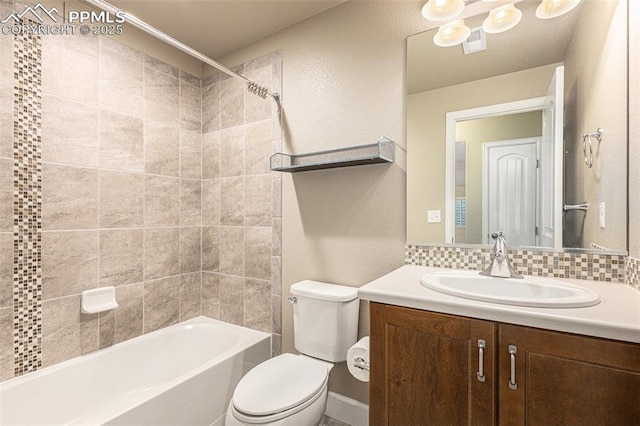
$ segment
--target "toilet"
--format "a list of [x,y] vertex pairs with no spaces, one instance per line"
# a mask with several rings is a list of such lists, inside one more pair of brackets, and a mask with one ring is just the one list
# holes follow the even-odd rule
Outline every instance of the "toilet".
[[322,422],[327,402],[329,374],[335,362],[345,362],[348,349],[356,342],[359,309],[358,288],[349,287],[312,281],[303,281],[293,285],[291,289],[294,318],[294,344],[300,355],[285,353],[261,363],[246,374],[237,385],[227,411],[225,421],[226,426],[247,425],[268,425],[317,426]]

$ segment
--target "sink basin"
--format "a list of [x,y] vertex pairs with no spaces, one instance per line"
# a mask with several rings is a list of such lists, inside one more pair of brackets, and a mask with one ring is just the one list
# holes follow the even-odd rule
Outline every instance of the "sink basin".
[[421,284],[430,289],[446,294],[476,300],[503,304],[534,307],[565,308],[593,306],[601,301],[597,293],[589,289],[555,280],[537,277],[527,277],[523,279],[503,278],[483,276],[475,271],[444,271],[425,274],[421,279]]

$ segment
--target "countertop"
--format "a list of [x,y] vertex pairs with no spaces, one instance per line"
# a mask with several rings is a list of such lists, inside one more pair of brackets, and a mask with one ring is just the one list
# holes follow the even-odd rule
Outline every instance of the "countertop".
[[594,290],[600,295],[601,300],[599,304],[590,307],[576,308],[541,308],[514,306],[472,300],[449,295],[430,290],[420,284],[420,279],[425,273],[437,271],[453,271],[448,269],[406,265],[359,288],[359,297],[364,300],[443,313],[513,324],[631,342],[640,343],[640,291],[624,284],[581,280],[552,278],[558,281],[570,283]]

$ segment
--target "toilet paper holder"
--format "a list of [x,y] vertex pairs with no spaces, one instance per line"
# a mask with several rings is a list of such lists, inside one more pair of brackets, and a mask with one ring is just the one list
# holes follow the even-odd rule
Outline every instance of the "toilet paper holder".
[[366,361],[361,357],[357,357],[355,358],[354,359],[354,367],[361,369],[361,370],[370,371],[370,363]]

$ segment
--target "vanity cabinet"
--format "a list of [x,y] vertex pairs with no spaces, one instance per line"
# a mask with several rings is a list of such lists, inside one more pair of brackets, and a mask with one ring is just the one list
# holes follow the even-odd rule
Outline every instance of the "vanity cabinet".
[[506,324],[371,302],[370,377],[370,425],[542,425],[623,425],[640,424],[640,345]]

